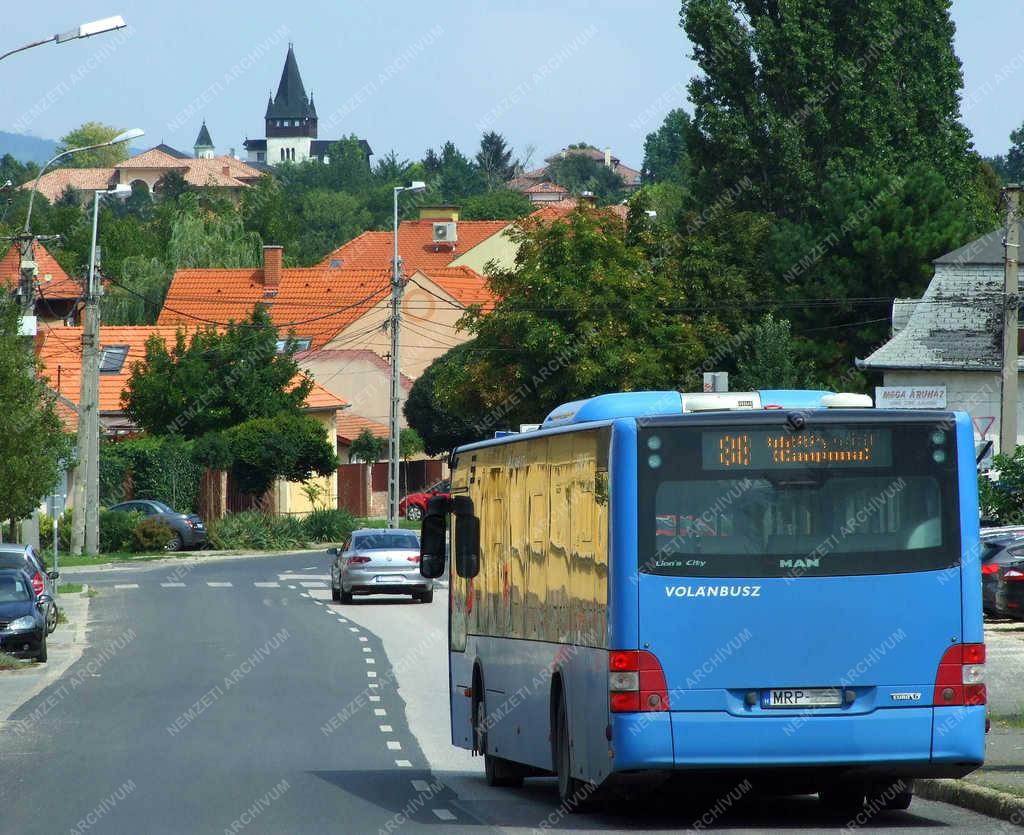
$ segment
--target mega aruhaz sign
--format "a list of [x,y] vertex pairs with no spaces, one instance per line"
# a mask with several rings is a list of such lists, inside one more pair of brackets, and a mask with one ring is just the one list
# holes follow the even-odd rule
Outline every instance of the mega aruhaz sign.
[[945,409],[947,401],[946,394],[946,386],[891,386],[875,387],[875,408],[920,409]]

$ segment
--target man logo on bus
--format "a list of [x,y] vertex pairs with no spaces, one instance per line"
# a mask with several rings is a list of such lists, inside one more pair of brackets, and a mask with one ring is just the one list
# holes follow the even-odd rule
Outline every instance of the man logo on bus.
[[806,559],[783,559],[779,561],[779,566],[782,568],[813,568],[820,567],[820,559],[814,559],[808,558]]

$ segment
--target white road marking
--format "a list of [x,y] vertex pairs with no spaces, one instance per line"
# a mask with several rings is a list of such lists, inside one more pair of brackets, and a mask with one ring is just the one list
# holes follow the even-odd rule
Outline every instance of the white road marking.
[[410,761],[402,759],[404,760],[395,760],[396,767],[409,768],[413,767]]
[[232,587],[232,582],[207,582],[208,587],[217,588],[227,588]]
[[450,811],[446,809],[442,808],[432,810],[437,817],[442,820],[449,821],[456,820],[456,816]]
[[313,600],[313,601],[316,605],[320,605],[322,606],[325,604],[321,603],[323,602],[318,600]]
[[381,724],[379,727],[380,731],[384,733],[389,733],[393,732],[393,726],[385,724]]
[[165,588],[182,588],[186,587],[186,584],[181,582],[166,582],[159,584]]
[[254,582],[254,587],[261,588],[280,588],[280,583],[275,581],[268,581],[266,582]]
[[326,584],[322,581],[302,581],[298,584],[306,588],[324,588]]
[[115,584],[113,589],[117,590],[138,589],[140,585],[136,584]]
[[368,641],[368,638],[364,636],[359,637],[359,641],[364,642]]
[[386,709],[380,708],[375,708],[373,713],[377,716],[386,716]]
[[413,789],[417,792],[425,792],[430,790],[430,786],[427,781],[419,780],[412,780],[411,782]]
[[308,566],[303,569],[304,570],[308,571],[312,570],[316,570],[316,566]]
[[353,632],[359,632],[359,629],[356,627],[349,627],[349,630]]
[[378,702],[382,699],[381,698],[380,696],[371,695],[368,697],[371,702]]
[[402,748],[401,743],[398,741],[391,740],[386,742],[387,748],[390,750],[401,750]]
[[365,663],[369,665],[372,665],[376,663],[374,658],[373,660],[372,656],[364,659]]
[[289,573],[285,574],[279,574],[278,578],[282,580],[294,581],[311,580],[327,581],[331,579],[331,575],[329,573],[321,574],[302,574]]
[[375,683],[368,683],[367,687],[372,688],[379,688],[379,684]]
[[362,648],[364,653],[370,653],[372,652],[372,648],[366,647],[364,647]]
[[295,589],[296,587],[295,585],[289,584],[288,587],[290,589]]
[[337,619],[339,623],[345,623],[349,622],[344,618],[339,618],[341,617],[337,618]]

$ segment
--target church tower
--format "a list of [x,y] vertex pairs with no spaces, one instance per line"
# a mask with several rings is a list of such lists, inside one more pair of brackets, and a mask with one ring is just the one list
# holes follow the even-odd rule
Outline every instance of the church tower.
[[306,94],[292,46],[290,43],[276,95],[268,101],[265,117],[266,133],[266,161],[271,164],[283,162],[301,162],[311,157],[311,144],[317,137],[317,114],[311,97]]
[[198,159],[209,159],[214,157],[214,145],[204,120],[194,145],[194,156]]

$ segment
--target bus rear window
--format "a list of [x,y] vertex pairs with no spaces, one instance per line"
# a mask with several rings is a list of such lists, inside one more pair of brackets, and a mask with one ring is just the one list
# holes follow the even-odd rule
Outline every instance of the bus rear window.
[[795,432],[781,427],[724,428],[664,426],[639,431],[639,570],[646,573],[710,577],[816,576],[893,573],[947,568],[960,560],[955,442],[953,428],[938,424],[830,425]]

